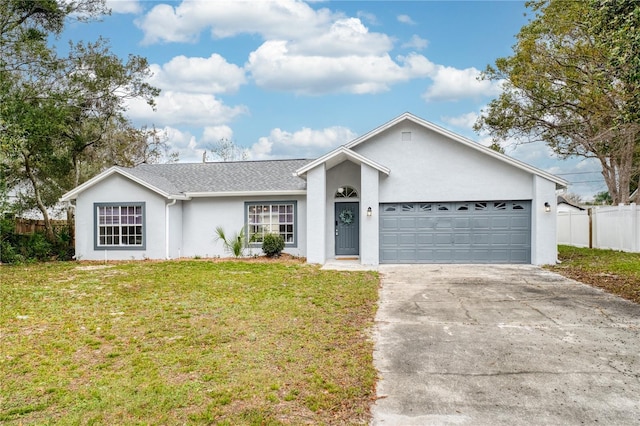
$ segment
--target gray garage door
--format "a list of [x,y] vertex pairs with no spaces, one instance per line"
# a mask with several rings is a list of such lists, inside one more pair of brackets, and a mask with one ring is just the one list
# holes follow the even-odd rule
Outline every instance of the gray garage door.
[[438,203],[426,202],[381,204],[380,209],[380,263],[530,263],[531,255],[531,201],[487,201],[485,202],[450,202]]

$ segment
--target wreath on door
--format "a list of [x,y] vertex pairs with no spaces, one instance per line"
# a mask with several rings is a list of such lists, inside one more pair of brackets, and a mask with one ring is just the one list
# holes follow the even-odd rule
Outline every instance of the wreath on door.
[[354,215],[352,211],[353,210],[345,209],[339,215],[339,217],[342,223],[348,225],[352,224],[354,219]]

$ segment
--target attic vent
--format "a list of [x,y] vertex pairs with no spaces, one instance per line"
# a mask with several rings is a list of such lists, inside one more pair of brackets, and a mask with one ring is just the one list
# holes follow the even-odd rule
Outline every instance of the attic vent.
[[407,131],[408,132],[402,132],[401,135],[401,140],[404,141],[411,141],[411,139],[412,133]]

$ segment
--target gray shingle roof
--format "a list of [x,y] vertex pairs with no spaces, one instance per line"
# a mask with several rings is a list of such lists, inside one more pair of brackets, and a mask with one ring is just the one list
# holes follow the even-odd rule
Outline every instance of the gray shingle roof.
[[134,176],[161,190],[171,194],[180,194],[198,192],[230,192],[306,190],[306,181],[292,175],[296,170],[312,160],[302,160],[278,160],[199,163],[146,164],[124,170]]

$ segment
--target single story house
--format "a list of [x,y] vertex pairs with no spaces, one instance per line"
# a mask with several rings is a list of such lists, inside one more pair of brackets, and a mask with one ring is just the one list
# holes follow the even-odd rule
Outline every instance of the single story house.
[[221,226],[228,234],[244,229],[255,254],[261,253],[259,240],[267,233],[279,233],[285,239],[285,252],[307,258],[308,262],[322,264],[333,258],[358,259],[362,264],[397,263],[506,263],[547,264],[556,262],[556,190],[567,187],[565,180],[499,153],[409,113],[405,113],[317,159],[227,162],[191,164],[146,164],[131,168],[112,167],[64,195],[62,201],[75,203],[76,257],[83,260],[163,258],[229,256],[215,237],[215,228]]
[[586,209],[576,204],[574,204],[569,201],[564,197],[558,194],[557,199],[557,211],[560,212],[572,212],[583,211]]

